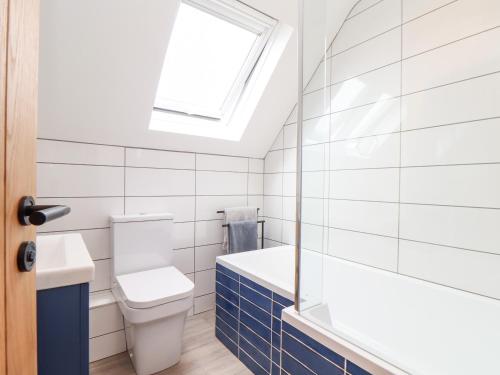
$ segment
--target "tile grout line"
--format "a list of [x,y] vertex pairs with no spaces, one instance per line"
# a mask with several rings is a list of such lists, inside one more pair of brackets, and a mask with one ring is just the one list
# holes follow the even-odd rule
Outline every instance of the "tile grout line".
[[241,330],[241,308],[240,310],[241,302],[241,276],[239,273],[235,273],[237,276],[238,299],[237,314],[238,323],[237,321],[238,334],[237,341],[238,339],[238,359],[240,359],[240,350]]
[[[333,143],[351,142],[357,140],[369,138],[373,138],[386,136],[391,135],[397,135],[399,132],[404,133],[417,132],[422,131],[426,131],[438,128],[456,126],[465,125],[469,125],[473,126],[476,122],[486,122],[500,119],[500,116],[493,116],[491,117],[487,117],[470,119],[462,121],[457,121],[448,123],[444,123],[435,125],[429,125],[417,128],[411,128],[391,131],[348,138],[339,138],[331,140],[326,141],[322,141],[311,143],[304,145],[304,147],[311,147]],[[316,118],[331,116],[333,114],[326,114]],[[265,174],[274,174],[280,172],[265,172]],[[292,172],[284,172],[287,173],[294,173]],[[293,148],[287,148],[290,149],[295,149]]]
[[[397,245],[396,272],[399,273],[400,261],[400,241],[401,219],[401,194],[402,164],[402,140],[403,118],[403,100],[399,100],[399,165],[398,172],[399,172],[398,179],[398,215],[397,238],[398,236]],[[403,47],[404,49],[403,40],[403,17],[404,11],[403,7],[404,1],[402,0],[400,2],[401,21],[400,32],[401,37],[400,42],[400,56],[401,60],[400,69],[400,95],[403,95],[403,60]]]
[[[406,21],[404,19],[403,12],[401,12],[401,21],[400,25],[403,26],[410,24],[415,21],[435,12],[447,7],[459,1],[458,0],[454,0],[449,2],[431,10]],[[390,29],[386,30],[367,39],[353,45],[339,52],[332,54],[331,58],[340,55],[364,44],[370,41],[388,33],[394,30],[397,26]],[[382,0],[377,3],[355,15],[346,19],[345,22],[349,21],[365,11],[370,9],[383,2],[385,0]],[[432,49],[421,52],[424,53],[434,50]],[[469,36],[473,36],[476,34],[472,34]],[[483,30],[484,32],[489,30]],[[410,58],[415,56],[409,56]]]
[[126,212],[126,175],[127,167],[126,148],[123,148],[124,153],[123,158],[124,156],[124,160],[123,165],[124,163],[123,170],[123,213],[125,216]]
[[[323,87],[313,90],[304,92],[304,95],[307,95],[321,91],[334,86],[339,85],[348,81],[362,76],[370,73],[374,73],[375,72],[399,63],[403,60],[398,59],[389,63],[379,66],[376,67],[353,76],[348,76],[350,77],[337,81],[332,81],[327,85]],[[390,31],[394,31],[398,29],[397,28],[395,28]],[[325,116],[327,115],[326,113]]]
[[[282,186],[281,193],[281,210],[280,217],[281,215],[280,224],[280,243],[283,244],[284,224],[283,220],[284,216],[284,186],[285,182],[284,178],[285,164],[285,152],[283,149],[282,153],[283,157],[282,162],[281,184]],[[284,137],[285,130],[283,126],[282,131],[282,144],[284,148],[285,146],[285,135]]]
[[[436,281],[431,280],[409,274],[403,273],[398,273],[389,269],[385,268],[378,267],[370,264],[364,263],[354,260],[338,256],[328,255],[326,256],[339,259],[357,264],[368,267],[400,275],[405,276],[418,280],[424,281],[435,285],[439,285],[444,287],[449,288],[470,294],[487,298],[490,300],[496,301],[500,300],[500,298],[491,297],[487,295],[456,287],[448,284],[440,283]],[[309,249],[304,249],[318,254],[322,254],[317,251]]]
[[[237,346],[239,346],[238,343],[234,342],[234,340],[232,339],[216,325],[215,328],[215,330],[220,332],[222,334],[229,340],[234,344]],[[217,318],[220,320],[224,323],[221,318]],[[228,326],[231,330],[232,328]],[[235,333],[237,333],[236,331]]]
[[[283,333],[289,336],[303,346],[304,346],[312,352],[336,367],[342,370],[343,370],[347,367],[342,368],[337,364],[328,358],[324,355],[320,353],[310,346],[305,343],[297,337],[290,332],[287,331],[283,329],[282,330]],[[310,338],[310,336],[309,336],[295,327],[291,324],[287,323],[304,335]],[[344,361],[348,360],[343,356],[337,353],[331,349],[327,348],[328,349],[332,351],[336,354],[339,355]],[[319,343],[321,346],[325,346],[323,344]],[[303,364],[303,363],[299,361],[299,362]]]
[[[327,228],[330,226],[330,191],[334,188],[331,185],[331,176],[329,171],[327,174],[328,181],[327,184],[327,199],[328,197],[326,208],[327,209],[326,216],[327,223]],[[334,144],[329,142],[327,146],[323,146],[328,148],[328,160],[324,161],[328,163],[328,169],[334,168],[335,164],[335,154],[334,150],[335,146]],[[329,120],[328,133],[328,140],[330,141],[332,137],[333,124],[331,110],[331,103],[330,101],[329,115],[328,122]],[[330,230],[326,229],[326,254],[329,254],[331,245],[330,242]],[[330,81],[330,85],[332,82],[334,65],[332,62],[331,66]],[[321,274],[322,278],[325,273],[325,262],[322,262]],[[351,10],[351,14],[354,9],[354,7],[361,3],[361,0],[359,0]],[[322,209],[325,210],[325,200],[323,200],[322,205]],[[322,281],[321,285],[322,291],[322,296],[324,287],[323,282]],[[322,237],[325,237],[325,229],[323,229]],[[325,218],[325,213],[323,213],[323,222]],[[330,100],[331,98],[331,85],[330,87]],[[343,22],[347,22],[347,18],[346,20]],[[323,192],[323,196],[326,194]],[[323,244],[323,250],[325,249]],[[333,54],[333,47],[332,52]],[[333,56],[332,59],[333,62]]]
[[[351,15],[353,10],[354,10],[353,8],[346,19],[346,21],[347,21],[373,8],[374,7],[375,7],[384,1],[386,0],[378,0],[377,2],[362,10],[355,14]],[[359,0],[355,5],[354,7],[356,7],[360,2],[361,4],[361,0]]]
[[250,175],[250,160],[251,159],[247,158],[247,185],[246,198],[246,202],[247,208],[249,205],[249,193]]
[[120,329],[105,333],[90,337],[90,334],[89,337],[89,341],[93,339],[99,338],[104,336],[114,334],[120,332],[125,331],[125,325],[124,328]]
[[451,0],[451,1],[431,10],[417,16],[408,20],[403,22],[404,25],[408,24],[416,20],[424,17],[432,13],[448,6],[459,1],[460,0]]
[[[430,91],[444,87],[453,85],[493,75],[500,73],[499,69],[474,76],[471,76],[454,81],[423,88],[415,91],[405,92],[400,95],[388,97],[374,102],[370,102],[332,111],[331,114],[336,114],[376,104],[401,98],[424,92]],[[402,61],[398,61],[375,69],[370,71],[359,74],[346,80],[348,81],[387,67],[401,63],[404,59]],[[312,120],[326,116],[329,113],[323,113],[323,114],[305,118],[304,121]],[[310,92],[304,93],[304,96],[308,95],[315,94],[326,89],[328,87],[324,87]],[[330,85],[329,87],[335,86],[345,82],[345,81]],[[486,30],[485,32],[500,28],[500,26],[494,27],[496,28]],[[454,43],[452,42],[447,45]],[[437,49],[442,47],[438,47]]]
[[[261,339],[267,342],[261,335],[256,332],[250,327],[243,323],[240,318],[241,306],[241,299],[247,301],[256,307],[260,309],[270,316],[270,323],[271,327],[266,326],[258,320],[254,321],[267,329],[272,333],[272,315],[259,307],[252,302],[241,296],[241,274],[235,273],[238,278],[238,306],[236,306],[229,301],[222,295],[218,293],[218,296],[227,302],[238,308],[238,340],[244,339],[246,343],[250,344],[252,348],[256,349],[260,354],[264,355],[269,362],[269,371],[272,371],[273,363],[275,363],[272,359],[273,344],[272,343],[273,337],[271,333],[271,342],[268,342],[270,348],[269,354],[267,355],[254,345],[246,339],[240,335],[239,327],[242,325],[244,326],[255,335]],[[238,345],[238,350],[240,350],[248,356],[254,362],[261,368],[264,368],[260,364],[255,361],[247,352]],[[264,297],[272,302],[273,302],[273,299],[266,296],[262,295]],[[217,306],[228,313],[224,308],[219,305]],[[255,291],[260,295],[261,295],[259,291]],[[254,290],[254,289],[245,285],[247,287]],[[231,277],[232,280],[236,281],[236,280]],[[273,295],[271,291],[271,296]],[[225,273],[221,271],[220,272]]]
[[[193,236],[193,245],[194,249],[193,260],[193,267],[194,275],[193,273],[194,285],[194,289],[196,289],[196,253],[197,255],[196,246],[197,245],[196,241],[197,219],[198,219],[197,214],[197,202],[198,198],[197,193],[197,174],[198,176],[197,163],[198,155],[196,152],[194,155],[194,171],[195,169],[194,176],[194,213]],[[195,293],[193,290],[193,315],[196,315],[196,307],[195,309],[196,301]]]
[[185,151],[169,149],[165,149],[149,147],[133,146],[122,144],[118,144],[100,143],[94,142],[78,141],[66,139],[54,138],[41,137],[37,137],[37,140],[69,143],[99,146],[118,148],[126,148],[134,150],[158,151],[160,152],[173,153],[193,155],[216,156],[232,158],[238,158],[243,159],[247,158],[256,159],[260,160],[262,158],[237,155],[223,154],[203,152],[191,151]]
[[496,30],[500,29],[500,25],[496,25],[498,26],[491,27],[469,35],[451,41],[424,51],[416,53],[412,55],[408,56],[402,58],[402,61],[407,61],[411,59],[440,49],[449,46],[475,37]]

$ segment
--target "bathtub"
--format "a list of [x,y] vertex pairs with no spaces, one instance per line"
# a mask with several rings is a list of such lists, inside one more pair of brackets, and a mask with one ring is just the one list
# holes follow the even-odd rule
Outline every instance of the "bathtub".
[[[216,337],[255,374],[288,374],[292,375],[313,374],[343,375],[352,368],[371,370],[373,374],[390,373],[379,369],[393,369],[390,365],[384,363],[377,358],[343,340],[327,341],[318,336],[323,329],[317,325],[306,320],[296,314],[293,304],[294,296],[295,248],[291,245],[217,257],[216,274]],[[318,357],[316,352],[323,353],[324,357]],[[293,352],[300,347],[300,353]],[[307,328],[301,327],[306,321]],[[355,370],[349,373],[356,374]],[[362,375],[370,373],[365,371]]]
[[294,274],[295,264],[294,247],[290,246],[283,246],[266,249],[221,256],[217,257],[217,263],[233,271],[242,275],[274,292],[279,294],[292,301],[294,300]]
[[[311,353],[332,351],[344,360],[342,372],[355,374],[360,367],[363,374],[401,374],[423,375],[500,374],[500,361],[497,356],[500,345],[500,302],[495,300],[331,257],[324,257],[319,254],[303,254],[303,263],[312,269],[320,263],[322,272],[316,272],[312,277],[321,279],[323,287],[329,293],[322,295],[322,302],[297,313],[292,305],[294,286],[294,247],[285,246],[245,253],[222,256],[217,259],[218,275],[221,270],[248,283],[255,283],[254,289],[263,288],[267,291],[272,305],[277,298],[278,311],[272,311],[272,336],[270,341],[269,368],[265,359],[258,363],[263,374],[273,374],[274,365],[287,366],[288,350],[285,343],[281,344],[281,336],[291,335],[295,338],[301,337],[304,353],[311,349]],[[243,361],[250,369],[259,360],[250,361],[243,350]],[[241,349],[233,347],[233,353],[238,356]],[[274,337],[279,324],[279,337]],[[309,358],[303,357],[302,363],[308,362]],[[303,273],[312,271],[304,268]],[[313,342],[308,348],[305,344]],[[308,301],[302,301],[306,307]],[[274,345],[274,339],[280,343]]]
[[329,292],[323,296],[323,303],[302,312],[300,316],[293,311],[285,310],[283,320],[296,324],[306,333],[332,347],[341,343],[392,373],[406,373],[414,375],[439,375],[500,374],[500,301],[427,282],[331,257],[325,256],[323,260],[323,285]]

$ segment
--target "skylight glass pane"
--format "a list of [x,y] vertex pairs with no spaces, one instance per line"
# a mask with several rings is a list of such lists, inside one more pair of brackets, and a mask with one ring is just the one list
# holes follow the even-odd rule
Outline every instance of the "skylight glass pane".
[[258,35],[241,27],[205,12],[195,7],[181,3],[167,51],[156,97],[155,107],[200,115],[215,117],[220,117],[226,99],[248,57],[254,43]]

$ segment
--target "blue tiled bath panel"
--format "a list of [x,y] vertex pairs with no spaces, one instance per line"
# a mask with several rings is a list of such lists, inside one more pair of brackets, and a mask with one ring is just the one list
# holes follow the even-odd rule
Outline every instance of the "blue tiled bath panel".
[[216,337],[256,375],[274,375],[370,375],[370,373],[314,340],[289,324],[281,320],[282,310],[286,307],[293,305],[293,302],[243,276],[217,264],[216,269]]
[[223,344],[235,355],[255,374],[270,374],[275,375],[281,373],[281,309],[293,305],[292,301],[222,266],[217,263],[216,274],[216,335]]
[[282,322],[282,329],[281,333],[282,341],[281,347],[282,363],[282,368],[281,373],[287,375],[298,375],[302,374],[321,375],[371,375],[370,373],[305,334],[296,328],[286,322]]

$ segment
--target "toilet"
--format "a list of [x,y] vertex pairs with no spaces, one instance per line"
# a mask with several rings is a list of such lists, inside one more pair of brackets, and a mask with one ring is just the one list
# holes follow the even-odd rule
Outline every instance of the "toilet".
[[173,214],[158,214],[111,216],[113,259],[113,276],[112,291],[124,317],[127,346],[128,351],[137,375],[148,375],[158,372],[174,365],[180,360],[183,333],[186,317],[193,304],[194,283],[172,265],[173,253]]

